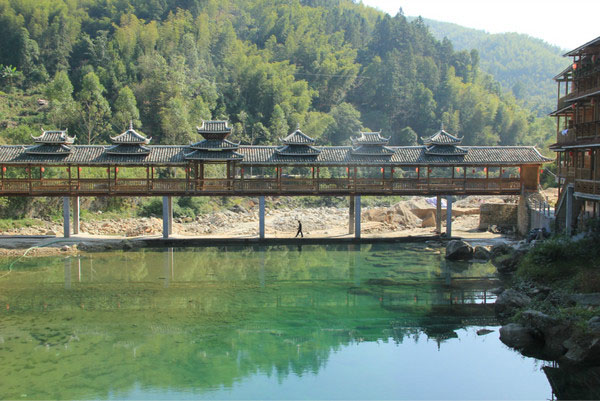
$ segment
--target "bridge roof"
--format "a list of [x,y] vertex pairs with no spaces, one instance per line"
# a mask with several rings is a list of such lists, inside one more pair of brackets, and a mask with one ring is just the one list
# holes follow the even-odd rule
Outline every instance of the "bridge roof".
[[[324,146],[316,148],[321,151],[314,157],[298,156],[280,153],[281,146],[258,146],[240,145],[235,153],[241,155],[233,157],[244,165],[274,165],[278,164],[297,165],[337,165],[341,166],[350,165],[372,166],[391,165],[510,165],[541,164],[553,160],[542,156],[534,146],[460,146],[466,153],[457,155],[428,154],[426,146],[409,146],[403,147],[387,146],[393,153],[379,156],[375,155],[366,156],[353,153],[351,146]],[[149,152],[145,154],[117,154],[109,152],[112,146],[100,145],[70,145],[71,152],[59,154],[31,154],[26,151],[34,146],[10,145],[0,147],[0,164],[11,165],[35,164],[40,165],[152,165],[183,165],[187,163],[186,156],[195,150],[188,146],[174,145],[145,145]],[[203,151],[210,160],[225,160],[230,158],[215,157],[218,152]],[[202,156],[197,152],[196,157]]]

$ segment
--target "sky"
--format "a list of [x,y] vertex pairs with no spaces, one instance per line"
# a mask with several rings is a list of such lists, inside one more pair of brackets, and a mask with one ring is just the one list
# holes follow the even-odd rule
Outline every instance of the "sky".
[[405,16],[419,16],[430,19],[454,23],[467,27],[481,29],[491,33],[512,32],[523,33],[538,38],[567,50],[571,50],[587,42],[600,36],[600,0],[437,0],[362,0],[363,4],[371,6],[387,12],[393,16],[402,8]]

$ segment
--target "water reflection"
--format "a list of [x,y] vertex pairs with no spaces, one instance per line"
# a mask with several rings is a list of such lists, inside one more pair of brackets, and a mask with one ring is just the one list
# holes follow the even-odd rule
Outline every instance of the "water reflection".
[[[417,246],[350,245],[346,246],[260,247],[222,247],[94,254],[80,258],[51,258],[26,260],[0,282],[1,298],[8,308],[0,316],[0,354],[3,397],[13,398],[146,398],[151,394],[152,398],[253,398],[252,388],[268,389],[273,398],[317,397],[334,398],[412,398],[421,393],[437,398],[426,385],[420,389],[408,379],[395,376],[408,360],[416,371],[429,372],[453,359],[474,375],[483,375],[474,356],[483,351],[497,363],[512,364],[510,374],[517,374],[522,359],[501,345],[496,336],[479,337],[471,327],[495,325],[489,288],[498,285],[491,278],[495,269],[487,264],[461,265],[446,263],[440,255]],[[518,393],[540,398],[540,390],[549,387],[528,377],[528,384]],[[440,398],[468,397],[467,388],[451,394],[440,394]],[[377,372],[370,380],[351,379],[359,371],[365,378]],[[331,386],[339,389],[334,397],[326,397]],[[512,398],[506,394],[495,392],[491,398]],[[348,368],[344,358],[357,358]],[[378,356],[382,349],[395,358]],[[456,379],[457,372],[449,372],[447,380]]]

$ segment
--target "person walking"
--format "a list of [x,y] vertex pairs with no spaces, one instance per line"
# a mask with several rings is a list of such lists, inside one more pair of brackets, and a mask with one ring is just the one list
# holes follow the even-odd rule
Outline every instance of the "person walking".
[[303,239],[302,224],[300,220],[299,219],[298,222],[298,230],[295,236],[295,239],[300,234]]

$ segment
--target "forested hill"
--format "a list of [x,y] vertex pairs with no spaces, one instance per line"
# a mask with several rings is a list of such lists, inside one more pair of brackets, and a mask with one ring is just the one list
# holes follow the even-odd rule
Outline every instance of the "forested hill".
[[566,51],[543,41],[524,34],[510,33],[491,34],[481,30],[473,29],[450,23],[424,19],[425,23],[435,37],[441,40],[446,37],[451,41],[457,50],[478,49],[481,60],[481,69],[486,72],[492,74],[505,90],[510,91],[529,108],[536,111],[541,115],[550,113],[556,107],[556,84],[552,78],[565,68],[569,63],[569,59],[562,56]]
[[[396,144],[415,144],[418,136],[432,135],[443,121],[446,130],[465,137],[465,144],[543,144],[553,135],[552,123],[518,106],[512,96],[503,94],[497,81],[480,71],[478,51],[456,51],[449,40],[437,41],[420,19],[410,22],[401,14],[393,17],[348,0],[0,0],[0,141],[7,143],[30,143],[29,134],[38,134],[40,128],[67,128],[76,135],[78,143],[106,143],[109,136],[126,130],[130,120],[156,143],[186,143],[197,138],[194,128],[203,119],[228,119],[235,127],[234,139],[253,144],[275,143],[299,124],[304,132],[318,139],[319,144],[350,144],[348,139],[360,129],[380,130]],[[521,62],[529,63],[532,57],[526,54]]]

